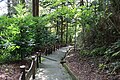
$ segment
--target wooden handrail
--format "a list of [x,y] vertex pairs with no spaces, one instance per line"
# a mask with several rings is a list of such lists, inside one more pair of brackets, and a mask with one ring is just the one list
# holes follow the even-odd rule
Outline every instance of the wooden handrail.
[[[32,56],[32,61],[29,69],[27,70],[25,70],[25,65],[20,66],[21,72],[19,79],[20,80],[29,80],[32,75],[33,80],[34,78],[35,80],[35,72],[38,67],[39,67],[39,63],[41,63],[41,53],[37,52],[36,51],[36,56]],[[48,55],[46,54],[48,50],[46,49],[43,54]],[[56,45],[52,46],[54,47],[54,52],[57,47]],[[52,50],[52,48],[49,49]]]
[[19,80],[22,80],[23,71],[20,75]]
[[26,80],[25,75],[25,65],[24,65],[20,66],[20,68],[22,73],[19,80]]
[[35,73],[37,66],[38,61],[37,63],[38,59],[37,61],[38,58],[36,58],[40,56],[32,56],[32,61],[29,69],[27,70],[25,70],[25,65],[20,66],[21,72],[21,76],[20,74],[19,80],[29,80],[32,75],[33,80],[34,78],[35,80]]
[[35,65],[36,67],[35,63],[35,59],[36,61],[35,56],[32,56],[33,65],[32,70],[33,77],[32,75],[33,79],[35,79]]

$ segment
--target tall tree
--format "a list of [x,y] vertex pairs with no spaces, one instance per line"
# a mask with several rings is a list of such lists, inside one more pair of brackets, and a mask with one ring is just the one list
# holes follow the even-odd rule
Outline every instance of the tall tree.
[[10,0],[7,0],[8,10],[8,15],[10,18],[11,14],[11,11]]
[[63,27],[64,29],[63,22],[63,16],[59,17],[61,18],[61,45],[63,42],[63,34],[64,36]]
[[32,9],[33,15],[34,17],[39,16],[39,0],[32,0],[32,7],[33,5]]

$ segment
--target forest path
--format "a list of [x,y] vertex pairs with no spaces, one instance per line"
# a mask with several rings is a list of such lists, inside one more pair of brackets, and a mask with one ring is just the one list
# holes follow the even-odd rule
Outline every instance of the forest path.
[[[63,47],[58,50],[54,52],[50,55],[47,56],[47,60],[46,58],[40,65],[40,68],[38,68],[36,73],[35,78],[34,80],[72,80],[71,76],[70,76],[68,72],[67,74],[67,72],[62,65],[63,64],[60,64],[61,59],[65,56],[65,54],[67,51],[67,49],[68,51],[71,46],[67,46],[69,47]],[[30,80],[32,80],[31,78]]]

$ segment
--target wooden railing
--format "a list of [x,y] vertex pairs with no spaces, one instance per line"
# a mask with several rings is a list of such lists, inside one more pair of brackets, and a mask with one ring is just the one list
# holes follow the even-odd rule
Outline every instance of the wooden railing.
[[[41,53],[38,52],[37,51],[35,56],[32,56],[32,60],[29,70],[24,69],[27,67],[24,65],[20,66],[21,73],[19,79],[20,80],[29,80],[32,75],[32,79],[35,79],[35,74],[36,70],[39,66],[39,63],[41,63]],[[56,51],[55,50],[60,48],[60,45],[53,45],[53,46],[46,48],[45,52],[42,54],[46,55],[52,53],[52,51]],[[52,48],[51,49],[51,47],[52,47]]]
[[32,75],[33,80],[34,78],[35,80],[35,74],[36,70],[39,66],[39,63],[41,63],[41,53],[38,53],[38,51],[36,56],[32,56],[32,60],[29,70],[24,69],[27,67],[24,65],[20,66],[21,72],[21,76],[20,74],[19,80],[29,80]]

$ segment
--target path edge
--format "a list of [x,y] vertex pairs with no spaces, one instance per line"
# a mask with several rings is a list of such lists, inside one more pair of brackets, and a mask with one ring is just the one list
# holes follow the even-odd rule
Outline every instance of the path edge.
[[71,48],[69,48],[65,54],[65,55],[61,60],[61,61],[65,61],[65,63],[62,64],[62,65],[71,77],[72,79],[73,80],[78,80],[77,75],[76,77],[72,70],[70,70],[69,66],[67,64],[65,58],[73,48],[72,46]]
[[70,69],[66,63],[64,63],[63,66],[67,72],[68,72],[72,79],[73,80],[78,80],[78,79]]

